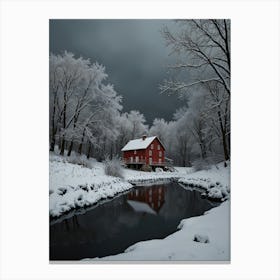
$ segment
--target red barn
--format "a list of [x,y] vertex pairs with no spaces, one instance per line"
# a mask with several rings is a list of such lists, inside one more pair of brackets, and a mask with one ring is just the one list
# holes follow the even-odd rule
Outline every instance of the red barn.
[[128,167],[134,166],[135,168],[139,168],[145,164],[151,166],[152,168],[159,167],[165,167],[165,155],[164,157],[165,148],[157,136],[149,137],[144,136],[141,138],[132,140],[127,143],[122,149],[124,162],[128,165]]

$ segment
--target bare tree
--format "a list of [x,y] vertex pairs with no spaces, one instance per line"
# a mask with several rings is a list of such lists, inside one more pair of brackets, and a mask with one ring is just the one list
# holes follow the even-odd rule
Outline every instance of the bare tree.
[[[177,21],[177,31],[170,31],[167,27],[163,28],[162,33],[173,53],[177,54],[178,59],[176,63],[168,68],[176,70],[177,77],[164,81],[160,88],[162,93],[171,94],[176,94],[189,97],[188,101],[197,99],[197,93],[203,93],[204,103],[197,111],[193,119],[192,124],[188,127],[200,146],[202,158],[206,157],[207,152],[211,147],[213,141],[220,141],[223,149],[225,163],[230,157],[230,71],[231,67],[230,54],[230,21],[225,19],[214,20],[210,19],[208,20],[181,20]],[[183,75],[181,71],[185,71],[188,75]]]
[[231,65],[230,58],[230,21],[225,19],[223,20],[216,20],[181,20],[177,21],[180,28],[180,32],[171,32],[167,27],[163,28],[162,33],[167,43],[172,49],[172,51],[182,56],[184,60],[180,60],[169,68],[180,70],[188,70],[191,76],[189,81],[179,81],[175,80],[165,81],[161,88],[163,92],[175,93],[178,92],[182,93],[195,86],[210,82],[215,81],[223,86],[226,92],[230,95],[230,69]]

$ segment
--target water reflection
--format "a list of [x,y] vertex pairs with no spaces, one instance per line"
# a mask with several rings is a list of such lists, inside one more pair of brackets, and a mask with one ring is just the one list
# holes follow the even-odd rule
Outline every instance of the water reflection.
[[196,191],[185,190],[175,183],[135,188],[128,193],[114,199],[80,215],[75,215],[58,223],[50,225],[50,260],[78,260],[84,258],[88,258],[99,257],[121,253],[129,246],[139,241],[157,238],[163,238],[175,231],[180,221],[184,218],[200,215],[215,205],[205,199],[201,199],[200,194]]
[[150,187],[143,187],[135,190],[128,194],[128,198],[127,202],[136,212],[140,212],[154,214],[158,214],[165,201],[164,196],[165,192],[163,184],[158,186]]

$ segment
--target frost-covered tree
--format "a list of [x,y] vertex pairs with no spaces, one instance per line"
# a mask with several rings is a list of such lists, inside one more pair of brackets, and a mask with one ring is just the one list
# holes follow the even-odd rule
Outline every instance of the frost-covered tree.
[[133,110],[127,114],[127,117],[131,123],[132,127],[131,135],[131,139],[134,139],[140,137],[148,131],[148,126],[145,124],[146,120],[143,114],[142,115],[139,111]]
[[107,77],[104,67],[96,63],[92,63],[87,59],[81,58],[75,58],[72,53],[65,52],[61,55],[50,54],[50,150],[53,151],[57,140],[59,140],[60,154],[64,156],[64,151],[67,145],[69,157],[74,147],[79,153],[83,152],[90,156],[92,152],[92,147],[100,147],[104,141],[114,141],[118,134],[115,128],[116,120],[122,108],[121,103],[121,96],[117,95],[112,85],[104,84]]
[[[229,159],[230,155],[230,69],[231,65],[230,56],[230,21],[221,19],[219,20],[181,20],[177,21],[177,29],[172,31],[166,27],[161,30],[167,44],[171,49],[173,54],[177,54],[177,62],[169,67],[175,71],[175,77],[165,80],[160,87],[162,93],[172,94],[176,94],[181,97],[187,97],[187,101],[190,115],[190,120],[188,127],[200,148],[202,158],[204,158],[213,152],[213,146],[217,150],[218,142],[222,148],[225,162]],[[193,106],[198,103],[200,106]]]
[[166,142],[168,135],[168,122],[161,118],[155,118],[149,132],[150,134],[150,135],[154,136],[154,135],[159,137],[159,138],[162,142]]
[[118,155],[121,155],[120,152],[122,148],[128,141],[132,139],[132,133],[133,125],[128,116],[128,114],[129,113],[125,112],[121,114],[120,114],[118,118],[116,119],[117,123],[118,132],[119,132],[118,138],[116,142],[116,150]]

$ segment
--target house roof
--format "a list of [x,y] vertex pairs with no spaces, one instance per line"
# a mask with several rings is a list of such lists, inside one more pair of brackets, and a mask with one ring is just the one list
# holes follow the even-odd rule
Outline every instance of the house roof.
[[127,200],[127,203],[132,207],[134,211],[138,212],[142,212],[156,215],[157,214],[147,203],[131,200]]
[[143,140],[142,138],[131,140],[123,147],[121,151],[128,151],[133,150],[146,149],[153,141],[153,140],[157,138],[163,147],[164,147],[160,141],[157,137],[158,136],[154,136],[150,137],[147,137]]

